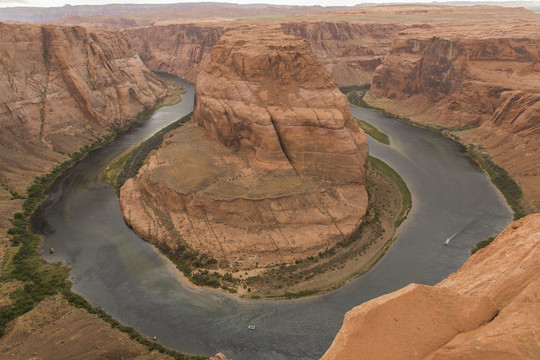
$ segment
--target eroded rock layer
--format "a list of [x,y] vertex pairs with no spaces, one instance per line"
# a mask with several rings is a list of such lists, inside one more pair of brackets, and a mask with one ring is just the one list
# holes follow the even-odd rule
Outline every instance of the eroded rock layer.
[[[374,71],[388,51],[394,36],[406,26],[389,24],[357,24],[341,21],[332,22],[314,21],[303,21],[269,25],[269,28],[279,29],[288,35],[292,35],[306,39],[311,49],[339,86],[365,84],[370,82]],[[209,56],[212,49],[224,32],[238,26],[231,23],[224,22],[215,24],[176,24],[136,28],[126,28],[124,31],[135,45],[140,56],[147,66],[153,70],[167,71],[193,82]]]
[[301,37],[307,40],[311,49],[337,83],[341,86],[357,85],[370,83],[375,69],[381,63],[383,58],[387,54],[393,39],[405,26],[392,24],[357,24],[343,21],[325,22],[303,21],[305,22],[294,22],[282,23],[281,27],[284,33]]
[[47,170],[53,163],[65,159],[67,154],[72,152],[134,119],[140,111],[153,107],[158,99],[166,95],[167,87],[150,72],[130,45],[125,36],[114,31],[90,30],[79,27],[66,27],[47,25],[0,24],[0,172],[2,180],[13,190],[24,192],[33,176]]
[[322,359],[357,359],[359,354],[371,359],[536,359],[540,357],[540,306],[538,302],[540,294],[540,214],[533,214],[513,223],[498,236],[491,245],[479,251],[466,262],[462,268],[445,280],[433,287],[413,284],[395,292],[378,298],[358,306],[346,314],[344,324],[330,348]]
[[409,117],[414,120],[432,125],[465,129],[455,134],[466,142],[482,145],[498,164],[507,170],[518,180],[536,208],[540,205],[540,170],[537,165],[540,161],[540,84],[540,38],[537,31],[540,27],[540,21],[534,26],[513,27],[506,33],[489,32],[490,28],[437,30],[436,35],[419,32],[411,32],[397,38],[382,65],[375,71],[371,92],[395,100],[395,106],[387,109]]
[[218,25],[176,24],[171,25],[124,29],[126,34],[131,40],[141,58],[151,70],[169,72],[189,81],[194,82],[201,67],[208,58],[213,47],[217,42],[225,30],[226,26]]
[[121,190],[120,201],[126,221],[142,236],[156,243],[165,243],[172,248],[182,245],[220,260],[222,266],[249,268],[289,262],[317,254],[351,235],[361,223],[366,209],[365,171],[368,154],[366,136],[352,120],[347,101],[309,49],[304,40],[275,31],[263,34],[257,27],[226,33],[213,49],[210,61],[198,76],[193,122],[171,133],[135,178],[128,180]]

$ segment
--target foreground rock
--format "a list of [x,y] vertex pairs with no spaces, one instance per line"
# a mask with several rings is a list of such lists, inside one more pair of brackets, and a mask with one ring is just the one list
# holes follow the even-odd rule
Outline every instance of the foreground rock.
[[412,284],[402,289],[360,305],[346,314],[344,324],[330,348],[322,359],[357,359],[360,354],[371,359],[477,359],[481,358],[498,359],[538,359],[540,355],[540,214],[532,214],[512,224],[499,235],[492,244],[476,253],[455,273],[434,287]]
[[146,67],[132,48],[124,35],[113,31],[89,30],[79,27],[66,27],[47,25],[0,24],[0,85],[0,177],[9,188],[20,193],[24,192],[34,176],[48,170],[54,163],[66,159],[66,154],[71,153],[133,120],[140,111],[153,107],[167,92],[167,86],[155,77]]
[[5,335],[0,339],[0,358],[5,359],[63,360],[72,359],[114,359],[137,360],[169,360],[173,358],[157,351],[149,351],[146,347],[132,339],[128,335],[106,323],[95,315],[90,314],[85,310],[69,305],[61,296],[55,296],[42,301],[31,311],[23,315],[7,326]]
[[170,134],[155,155],[151,156],[135,178],[128,180],[121,190],[120,200],[125,219],[143,237],[159,244],[166,244],[173,249],[181,245],[220,261],[219,267],[247,269],[287,263],[318,254],[354,233],[361,223],[367,206],[365,175],[368,153],[366,137],[353,120],[346,100],[303,40],[274,31],[263,34],[257,27],[227,33],[213,49],[210,61],[198,77],[193,122]]
[[389,54],[375,73],[371,89],[373,93],[393,100],[394,104],[376,104],[392,112],[407,116],[414,120],[428,125],[453,128],[456,136],[466,143],[481,145],[497,164],[508,170],[523,188],[531,208],[540,209],[540,169],[537,165],[540,161],[540,69],[540,37],[537,30],[540,26],[540,18],[528,25],[499,27],[490,26],[464,29],[438,29],[431,32],[411,31],[397,38]]

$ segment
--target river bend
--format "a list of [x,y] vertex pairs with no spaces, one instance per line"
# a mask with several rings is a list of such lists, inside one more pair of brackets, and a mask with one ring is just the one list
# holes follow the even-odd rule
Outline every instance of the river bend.
[[[92,305],[101,307],[124,324],[133,327],[147,337],[157,336],[160,343],[183,352],[210,355],[221,352],[234,359],[317,359],[326,351],[341,326],[345,312],[370,299],[394,291],[410,283],[435,284],[459,268],[468,259],[470,248],[480,240],[499,232],[511,222],[512,213],[498,192],[478,166],[472,163],[458,144],[437,134],[389,118],[375,111],[351,106],[353,114],[376,126],[390,137],[391,147],[369,139],[370,154],[385,161],[403,177],[412,192],[413,206],[408,218],[399,229],[397,240],[372,270],[337,290],[327,294],[294,300],[245,300],[217,290],[193,287],[184,280],[171,262],[150,244],[142,240],[125,224],[113,189],[100,181],[101,173],[112,159],[167,125],[192,111],[194,87],[173,77],[188,89],[180,104],[158,109],[150,119],[106,146],[93,152],[59,178],[51,190],[48,198],[37,211],[34,222],[44,235],[43,249],[56,248],[56,253],[43,255],[50,261],[62,261],[72,268],[71,275],[74,291],[84,296]],[[443,240],[454,235],[448,246],[442,246]],[[248,324],[256,324],[256,331],[248,330]]]

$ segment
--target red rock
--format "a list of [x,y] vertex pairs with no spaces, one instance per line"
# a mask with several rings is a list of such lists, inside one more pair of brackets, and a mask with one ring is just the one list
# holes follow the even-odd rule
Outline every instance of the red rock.
[[167,243],[172,249],[183,243],[193,250],[208,254],[221,261],[221,266],[252,268],[292,262],[297,259],[316,255],[352,234],[361,223],[366,210],[365,169],[368,156],[366,136],[352,120],[347,102],[326,72],[310,51],[305,41],[276,31],[264,34],[258,28],[226,33],[213,49],[210,61],[198,76],[193,121],[200,126],[187,125],[169,135],[163,145],[134,178],[127,181],[121,190],[120,203],[126,220],[139,234],[155,243]]
[[482,146],[495,162],[509,172],[522,187],[530,207],[540,210],[540,169],[537,165],[540,161],[540,90],[540,38],[537,31],[540,21],[535,21],[530,26],[524,25],[503,28],[481,27],[465,29],[453,28],[424,31],[411,31],[396,38],[389,54],[374,74],[371,92],[395,100],[394,105],[386,110],[410,117],[415,121],[435,126],[450,127],[468,127],[472,129],[455,133],[463,142]]
[[154,106],[158,99],[165,96],[167,87],[149,71],[132,48],[124,35],[111,31],[49,25],[0,24],[0,172],[4,181],[13,189],[24,193],[30,179],[49,168],[54,163],[66,158],[64,154],[77,151],[81,146],[93,142],[95,138],[110,133],[114,128],[123,126],[131,122],[140,111]]
[[330,348],[322,359],[357,359],[360,354],[371,359],[476,359],[480,358],[499,359],[536,359],[540,357],[540,231],[540,214],[533,214],[518,221],[503,231],[488,247],[480,250],[465,263],[462,268],[434,287],[411,284],[405,288],[362,304],[346,314],[344,324]]

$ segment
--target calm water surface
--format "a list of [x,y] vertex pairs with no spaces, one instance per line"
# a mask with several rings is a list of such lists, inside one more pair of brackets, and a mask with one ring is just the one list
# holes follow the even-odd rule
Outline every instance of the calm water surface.
[[[141,126],[91,154],[61,177],[51,191],[49,199],[40,207],[34,219],[37,229],[44,234],[43,250],[54,246],[56,254],[44,256],[50,261],[63,261],[72,268],[73,290],[88,299],[94,306],[98,305],[124,324],[135,328],[147,337],[157,336],[160,343],[183,352],[210,355],[221,352],[234,359],[316,359],[323,355],[341,326],[345,312],[365,301],[400,288],[410,283],[434,284],[459,268],[468,259],[470,248],[478,241],[497,233],[511,222],[511,212],[499,194],[480,169],[469,161],[459,145],[439,135],[391,119],[371,110],[352,107],[353,114],[376,126],[390,137],[391,147],[370,140],[370,153],[388,163],[405,179],[413,196],[413,207],[409,217],[399,229],[398,238],[386,254],[370,272],[329,294],[288,301],[245,300],[217,290],[196,288],[185,282],[172,264],[151,245],[141,239],[125,224],[113,188],[100,182],[101,173],[110,161],[123,152],[192,110],[194,86],[182,82],[188,91],[180,104],[159,109]],[[449,246],[443,246],[441,242],[453,235]],[[256,331],[247,330],[248,324],[256,324]]]

